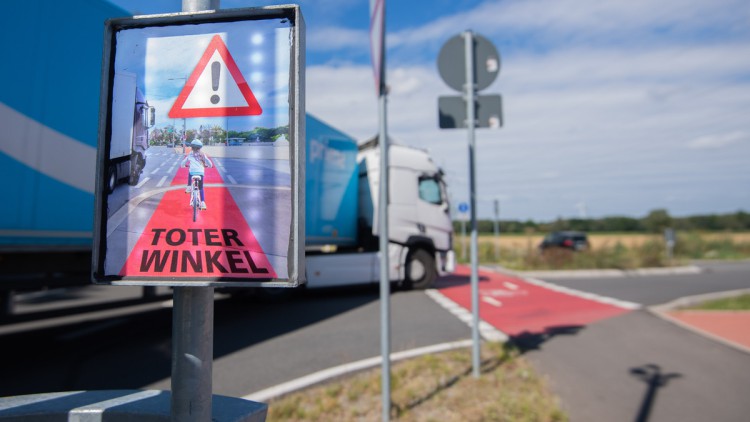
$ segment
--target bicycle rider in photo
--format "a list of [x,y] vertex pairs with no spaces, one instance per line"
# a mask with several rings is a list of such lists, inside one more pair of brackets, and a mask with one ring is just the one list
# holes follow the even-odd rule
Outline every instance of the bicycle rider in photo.
[[180,165],[182,167],[189,165],[188,186],[187,184],[186,193],[190,193],[192,190],[192,176],[200,176],[199,185],[201,204],[201,209],[203,210],[207,209],[205,198],[203,183],[204,177],[204,169],[213,167],[213,164],[207,155],[201,151],[203,144],[198,138],[190,142],[191,150],[182,161]]

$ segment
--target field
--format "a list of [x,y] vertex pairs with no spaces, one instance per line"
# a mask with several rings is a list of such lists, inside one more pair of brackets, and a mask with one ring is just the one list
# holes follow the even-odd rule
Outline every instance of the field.
[[[612,246],[620,242],[623,246],[631,248],[632,247],[641,246],[649,241],[663,241],[663,236],[656,234],[624,233],[593,233],[588,235],[591,247],[595,249],[605,246]],[[544,236],[540,234],[533,234],[529,235],[519,234],[505,234],[501,233],[499,237],[500,248],[517,249],[535,248],[541,243]],[[729,239],[735,243],[750,243],[750,232],[741,232],[739,233],[701,233],[700,236],[705,240],[718,240]],[[498,243],[494,235],[488,235],[484,234],[479,236],[479,242],[488,242],[493,246]],[[456,235],[456,249],[460,250],[461,235]],[[467,249],[469,244],[469,236],[467,235],[466,241]]]
[[[718,233],[678,232],[676,241],[670,257],[663,236],[658,234],[626,233],[589,233],[590,249],[584,252],[574,253],[567,250],[549,251],[541,254],[537,248],[544,236],[540,234],[518,235],[501,233],[499,239],[493,235],[483,235],[479,237],[479,261],[484,264],[499,264],[507,268],[519,270],[554,269],[583,269],[612,268],[627,269],[684,265],[691,260],[704,259],[750,259],[750,232],[724,232]],[[470,250],[469,239],[457,235],[454,247],[458,261],[464,263],[469,261]]]

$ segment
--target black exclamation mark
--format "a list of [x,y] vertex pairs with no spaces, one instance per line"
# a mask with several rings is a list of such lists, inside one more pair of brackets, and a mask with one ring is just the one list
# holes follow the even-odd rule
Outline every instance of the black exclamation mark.
[[[212,78],[212,85],[213,91],[217,91],[219,86],[220,66],[220,62],[216,61],[211,64]],[[220,101],[220,97],[215,94],[211,96],[210,100],[212,104],[216,104]]]

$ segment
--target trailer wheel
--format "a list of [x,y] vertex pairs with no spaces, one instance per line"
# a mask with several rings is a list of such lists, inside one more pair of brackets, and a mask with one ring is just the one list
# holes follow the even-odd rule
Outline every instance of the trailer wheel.
[[416,249],[407,256],[405,272],[406,272],[406,288],[411,289],[418,289],[423,290],[431,287],[437,277],[437,273],[435,267],[435,261],[432,255],[423,249]]
[[107,193],[112,193],[114,190],[116,186],[118,180],[117,169],[116,171],[116,166],[110,166],[107,173]]

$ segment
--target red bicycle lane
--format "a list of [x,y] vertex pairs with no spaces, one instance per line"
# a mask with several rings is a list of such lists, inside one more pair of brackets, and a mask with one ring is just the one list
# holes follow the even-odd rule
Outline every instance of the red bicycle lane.
[[[579,328],[604,319],[622,315],[635,309],[635,304],[620,303],[603,298],[599,300],[592,295],[581,296],[552,289],[539,282],[535,282],[515,276],[480,269],[479,278],[480,319],[511,337],[551,334],[561,329]],[[471,310],[470,266],[458,266],[453,275],[440,278],[436,283],[436,289],[444,296],[466,310]]]
[[[121,276],[146,277],[153,276],[219,279],[248,278],[276,278],[276,273],[246,220],[218,172],[212,168],[206,170],[204,181],[205,200],[209,209],[200,211],[196,222],[192,221],[192,209],[189,205],[189,197],[182,188],[165,192],[144,230],[120,271]],[[188,169],[180,168],[171,182],[172,186],[188,186]]]

